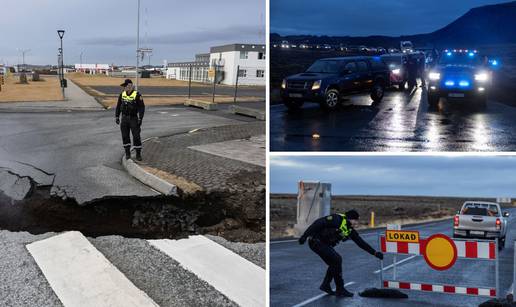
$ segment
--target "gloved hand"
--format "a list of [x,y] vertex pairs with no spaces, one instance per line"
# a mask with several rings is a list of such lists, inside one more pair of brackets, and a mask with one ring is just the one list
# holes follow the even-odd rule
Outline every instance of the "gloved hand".
[[142,119],[138,119],[138,126],[141,126],[142,124]]
[[298,241],[300,245],[303,245],[306,241],[307,238],[305,236],[301,236]]
[[115,122],[118,126],[120,124],[120,120],[119,117],[117,117],[115,118]]
[[382,252],[376,251],[374,255],[375,257],[381,260],[383,260],[384,257]]

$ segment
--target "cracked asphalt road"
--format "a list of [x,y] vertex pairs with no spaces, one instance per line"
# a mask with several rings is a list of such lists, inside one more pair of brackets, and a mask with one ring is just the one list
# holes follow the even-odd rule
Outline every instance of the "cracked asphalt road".
[[[0,113],[0,166],[23,176],[29,176],[41,185],[54,185],[53,191],[57,194],[75,198],[78,203],[84,203],[107,196],[149,196],[158,194],[134,179],[123,170],[120,161],[123,152],[119,127],[114,122],[114,110],[88,112],[74,112]],[[205,128],[238,123],[252,119],[231,114],[226,110],[211,112],[183,107],[147,107],[142,129],[142,139],[157,136],[163,136],[187,132],[193,129]],[[142,153],[145,159],[145,145]]]
[[[386,299],[360,298],[356,293],[368,288],[379,286],[379,275],[374,272],[379,269],[379,261],[362,250],[351,241],[347,241],[338,245],[336,249],[343,259],[343,275],[345,283],[353,282],[347,289],[355,293],[354,298],[343,298],[339,299],[333,296],[324,296],[304,306],[476,306],[489,299],[472,296],[456,295],[410,291],[404,292],[409,295],[409,299]],[[296,240],[271,242],[270,253],[270,306],[291,306],[301,303],[322,293],[319,289],[326,267],[319,257],[311,251],[307,245],[300,246]],[[450,270],[441,272],[431,270],[422,257],[418,256],[398,265],[397,272],[398,280],[404,281],[445,283],[454,285],[479,286],[495,287],[495,265],[493,261],[479,261],[460,259]],[[515,207],[503,210],[511,213],[508,229],[506,248],[500,252],[500,291],[503,297],[512,284],[514,248],[516,213]],[[427,237],[436,233],[442,233],[451,236],[453,220],[446,220],[441,222],[427,223],[419,226],[403,227],[403,229],[420,231],[421,237]],[[378,250],[378,230],[361,232],[361,237]],[[384,262],[385,266],[392,264],[392,255],[386,255]],[[386,270],[383,278],[392,278],[392,270]],[[409,257],[397,255],[397,262]]]
[[[282,105],[273,105],[270,109],[270,151],[430,151],[434,152],[451,151],[516,151],[516,128],[514,122],[516,108],[490,100],[485,110],[471,108],[466,103],[441,101],[438,110],[430,110],[423,89],[419,88],[413,95],[395,91],[388,91],[382,102],[374,105],[368,95],[356,95],[351,98],[352,106],[346,106],[330,112],[322,111],[318,104],[306,103],[300,111],[290,112]],[[321,135],[318,139],[311,138],[314,133]]]

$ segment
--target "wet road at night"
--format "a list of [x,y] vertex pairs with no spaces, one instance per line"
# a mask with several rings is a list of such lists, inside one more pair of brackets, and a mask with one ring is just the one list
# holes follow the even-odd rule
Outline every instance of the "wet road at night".
[[306,103],[299,111],[290,111],[283,105],[272,105],[270,109],[270,145],[271,151],[419,151],[439,152],[444,151],[516,151],[516,108],[493,101],[488,101],[486,110],[467,105],[467,101],[449,101],[441,100],[437,109],[430,109],[426,97],[426,89],[420,88],[411,95],[402,92],[388,91],[382,102],[374,105],[368,94],[353,96],[346,103],[353,103],[328,112],[322,109],[316,103]]

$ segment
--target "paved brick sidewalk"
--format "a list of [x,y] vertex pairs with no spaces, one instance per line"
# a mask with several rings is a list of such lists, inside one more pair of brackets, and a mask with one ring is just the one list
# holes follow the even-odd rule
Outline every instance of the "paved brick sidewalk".
[[[251,143],[257,137],[265,134],[265,122],[252,122],[243,124],[224,126],[200,130],[189,133],[154,139],[151,139],[144,143],[143,150],[144,161],[139,164],[144,167],[151,167],[193,183],[205,191],[225,191],[234,192],[244,190],[262,190],[265,186],[265,168],[254,164],[247,163],[237,160],[196,150],[188,147],[234,140],[244,140],[249,139]],[[265,160],[265,144],[262,154]]]

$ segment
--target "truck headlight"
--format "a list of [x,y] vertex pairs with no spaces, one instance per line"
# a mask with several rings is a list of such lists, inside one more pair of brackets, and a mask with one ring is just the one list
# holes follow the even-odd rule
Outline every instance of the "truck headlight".
[[396,75],[399,75],[401,71],[400,70],[399,68],[397,69],[392,70],[392,73]]
[[480,72],[482,73],[475,74],[475,81],[485,82],[486,81],[489,79],[489,75],[485,72]]
[[316,80],[313,84],[311,89],[313,90],[317,90],[320,89],[321,85],[321,81],[323,80]]
[[287,84],[286,80],[284,78],[282,81],[281,88],[284,89],[286,88]]
[[440,78],[440,73],[436,72],[430,72],[429,75],[428,74],[430,80],[439,80]]

